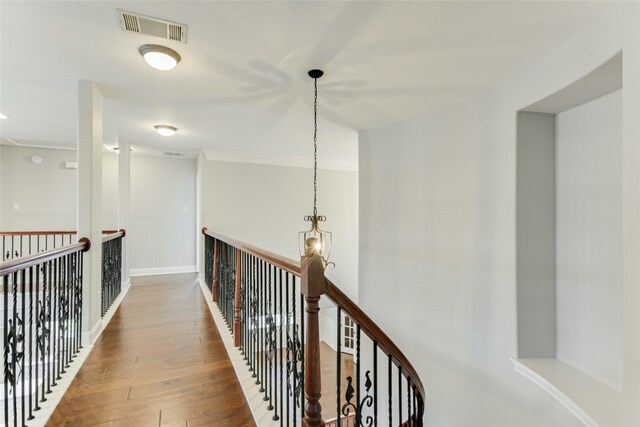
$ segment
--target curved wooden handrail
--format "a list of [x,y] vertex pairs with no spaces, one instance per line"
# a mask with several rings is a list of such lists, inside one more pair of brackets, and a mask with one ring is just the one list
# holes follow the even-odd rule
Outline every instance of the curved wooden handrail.
[[125,229],[121,229],[113,233],[108,234],[102,238],[102,242],[104,243],[111,240],[121,237],[123,237],[127,234]]
[[[60,231],[56,230],[50,231],[43,231],[40,230],[36,231],[0,231],[0,235],[15,236],[40,235],[74,235],[78,232],[74,230],[64,230]],[[112,230],[103,230],[101,234],[111,234],[119,232],[121,230]]]
[[[425,395],[424,387],[415,369],[401,350],[397,346],[376,323],[333,283],[329,279],[325,278],[325,295],[344,311],[372,340],[377,342],[378,348],[393,359],[403,370],[418,390],[420,396],[424,401]],[[424,405],[420,405],[419,420],[423,417]]]
[[[416,370],[405,355],[380,327],[345,294],[325,276],[325,286],[324,293],[329,299],[343,310],[361,329],[371,339],[377,342],[378,348],[393,359],[397,365],[402,367],[405,376],[409,377],[412,383],[416,386],[420,401],[418,417],[422,419],[424,412],[426,397],[424,387]],[[202,233],[227,243],[295,275],[301,277],[301,268],[299,262],[259,248],[217,233],[211,232],[203,226]]]
[[231,238],[227,236],[209,231],[206,227],[203,227],[202,233],[224,242],[259,258],[275,266],[296,276],[300,277],[301,271],[299,262],[289,258],[262,249]]
[[85,252],[89,250],[91,246],[89,238],[83,237],[77,243],[28,256],[0,263],[0,276],[4,276],[19,271],[29,268],[74,252],[81,251]]

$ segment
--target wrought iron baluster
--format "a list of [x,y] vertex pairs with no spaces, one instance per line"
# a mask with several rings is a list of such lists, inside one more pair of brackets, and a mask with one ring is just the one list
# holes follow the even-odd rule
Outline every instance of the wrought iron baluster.
[[360,403],[361,395],[360,396],[361,390],[361,377],[360,348],[360,327],[359,323],[356,327],[356,355],[355,359],[356,363],[356,380],[357,384],[356,393],[356,400],[357,404],[355,421],[356,425],[360,426],[362,422],[361,417],[361,412],[362,408]]
[[[8,291],[9,287],[9,276],[7,275],[2,277],[3,283],[3,330],[5,331],[3,339],[3,358],[4,364],[3,368],[4,402],[4,422],[8,427],[9,421],[9,387],[10,379],[9,374],[9,343],[9,316],[8,303],[9,295]],[[3,239],[3,255],[4,253],[4,237]]]
[[34,387],[34,402],[35,404],[34,411],[40,410],[38,396],[39,390],[38,386],[39,370],[39,365],[40,359],[39,355],[40,347],[40,313],[41,315],[40,306],[40,288],[39,290],[41,271],[41,266],[39,265],[35,267],[36,274],[35,287],[36,304],[35,305],[35,317],[36,321],[35,330],[35,377],[36,381]]
[[276,366],[279,366],[280,373],[279,380],[279,387],[275,389],[280,391],[280,401],[279,399],[280,407],[280,426],[282,427],[283,423],[283,402],[284,398],[283,389],[283,373],[284,369],[283,364],[283,343],[282,339],[283,314],[283,300],[282,295],[283,273],[282,269],[278,269],[279,273],[278,277],[279,313],[278,320],[279,318],[279,343],[278,348],[279,360]]
[[250,283],[250,315],[251,319],[250,338],[250,367],[249,369],[252,373],[251,378],[257,378],[256,368],[256,350],[257,328],[257,290],[256,286],[257,282],[257,261],[255,257],[251,255],[251,261],[252,277]]
[[300,324],[301,346],[300,357],[301,361],[300,380],[300,397],[301,415],[302,417],[304,413],[305,403],[304,388],[305,380],[304,376],[305,368],[305,306],[305,301],[304,296],[301,292],[299,293],[300,299],[300,317],[301,319]]
[[375,339],[373,342],[373,370],[374,368],[373,374],[374,378],[373,383],[373,395],[374,401],[373,399],[374,415],[374,425],[378,426],[377,425],[378,421],[378,395],[377,391],[378,381],[378,376],[377,372],[378,366],[377,356],[378,350],[378,343]]
[[272,290],[272,273],[273,269],[270,264],[265,264],[268,287],[266,300],[267,308],[267,312],[266,325],[267,329],[266,338],[266,352],[268,371],[268,386],[265,395],[264,400],[269,401],[268,410],[273,410],[273,403],[272,399],[273,389],[273,333],[274,329],[272,311],[272,300],[271,296]]
[[290,323],[289,300],[289,278],[290,274],[288,271],[285,276],[285,299],[286,321],[286,332],[287,336],[286,341],[286,370],[287,374],[286,387],[286,410],[287,414],[286,419],[287,423],[287,427],[289,427],[289,422],[291,418],[290,411],[290,402],[291,390],[290,386],[291,370],[291,356],[290,352],[291,348]]
[[50,355],[51,371],[51,386],[54,387],[57,385],[56,380],[57,375],[56,366],[57,347],[58,313],[57,303],[58,289],[58,259],[52,260],[51,290],[51,351]]
[[403,398],[402,393],[402,367],[398,365],[398,415],[399,425],[402,425],[403,418],[402,417],[402,403]]
[[[44,302],[46,314],[46,342],[47,346],[46,353],[47,387],[46,392],[43,392],[43,397],[42,402],[46,401],[45,394],[51,394],[51,371],[52,365],[51,361],[52,331],[52,300],[53,302],[52,293],[53,267],[53,261],[49,261],[45,268],[46,277],[47,277],[45,285],[46,297]],[[43,370],[44,372],[44,365]]]
[[33,311],[33,299],[34,295],[33,290],[33,285],[34,279],[33,274],[34,268],[30,266],[28,271],[29,281],[29,338],[28,342],[29,346],[28,358],[29,368],[29,379],[28,383],[29,393],[29,414],[28,419],[30,420],[34,418],[33,413],[33,392],[32,388],[33,376],[33,342],[34,338],[33,331],[34,318]]
[[261,385],[260,392],[266,393],[266,376],[267,368],[266,351],[267,349],[265,344],[266,334],[266,269],[266,263],[261,260],[261,308],[262,310],[260,322],[261,326],[260,331],[261,329],[261,368],[260,377]]
[[25,354],[25,342],[26,336],[24,323],[26,319],[26,309],[25,305],[26,301],[26,270],[21,270],[21,281],[21,321],[19,327],[21,340],[17,342],[21,344],[20,355],[21,365],[19,369],[19,373],[21,378],[21,388],[22,392],[21,399],[21,417],[22,425],[25,425],[25,361],[26,363]]
[[407,409],[408,423],[409,425],[413,425],[412,421],[411,412],[411,385],[409,377],[407,376],[406,381],[407,379]]
[[388,354],[388,400],[389,422],[389,427],[392,427],[393,422],[392,421],[392,411],[393,413],[392,406],[392,356]]
[[341,359],[342,355],[341,348],[341,344],[342,340],[341,335],[341,317],[342,309],[338,305],[337,310],[337,317],[336,321],[337,325],[337,332],[336,343],[337,347],[336,356],[336,381],[337,387],[336,400],[337,426],[341,427]]

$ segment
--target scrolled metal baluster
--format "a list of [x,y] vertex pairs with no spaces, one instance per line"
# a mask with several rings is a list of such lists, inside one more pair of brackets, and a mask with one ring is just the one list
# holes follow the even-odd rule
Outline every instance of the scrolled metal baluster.
[[304,414],[305,402],[304,389],[305,380],[304,376],[305,368],[305,323],[304,319],[305,315],[305,300],[304,295],[300,292],[300,320],[301,340],[300,338],[301,346],[300,353],[301,365],[301,369],[299,374],[300,382],[300,391],[299,393],[300,405],[302,409],[300,414]]
[[28,420],[34,419],[33,412],[33,392],[32,388],[33,378],[33,343],[34,339],[33,326],[34,322],[33,303],[34,294],[33,289],[34,278],[33,276],[34,268],[29,266],[29,338],[28,342],[29,350],[28,354],[29,372],[29,395],[29,413]]
[[285,341],[286,347],[286,374],[287,378],[286,383],[286,397],[287,427],[289,426],[289,420],[291,419],[290,412],[290,401],[291,391],[290,387],[291,369],[290,370],[291,365],[290,328],[289,298],[289,272],[287,272],[285,276],[285,299],[286,321],[286,333],[287,337]]
[[67,325],[66,319],[68,315],[68,310],[66,290],[67,274],[67,262],[66,257],[61,259],[61,273],[59,285],[60,289],[59,293],[60,297],[59,338],[59,343],[60,351],[59,360],[60,370],[59,379],[61,378],[61,374],[66,373],[66,338],[65,340]]
[[373,400],[374,410],[374,425],[378,425],[378,412],[377,403],[378,399],[377,386],[377,382],[378,377],[377,373],[378,363],[377,359],[378,347],[378,343],[375,339],[373,342],[373,367],[374,371],[373,374],[374,378],[373,383],[373,394],[374,402]]
[[274,338],[275,327],[274,318],[272,314],[272,299],[271,295],[272,291],[272,271],[273,269],[271,265],[267,264],[266,267],[266,272],[268,285],[267,292],[267,313],[266,324],[267,330],[265,346],[266,346],[266,353],[268,369],[268,386],[265,395],[264,400],[269,401],[268,410],[274,410],[272,398],[273,390],[273,363],[275,347],[275,336]]
[[[8,374],[10,372],[9,367],[9,331],[9,317],[8,302],[9,296],[8,292],[9,286],[9,275],[2,277],[3,283],[3,330],[6,331],[3,338],[3,347],[4,351],[3,358],[4,364],[3,368],[4,402],[4,421],[5,425],[9,425],[9,386],[10,380]],[[3,247],[4,245],[4,238],[3,240]]]
[[337,388],[336,397],[337,403],[336,401],[337,425],[339,427],[341,427],[341,360],[342,355],[341,346],[342,341],[341,332],[341,324],[342,308],[338,306],[337,309],[337,316],[336,320],[337,326],[337,334],[336,341],[337,345],[336,356],[336,380]]
[[21,362],[19,372],[21,379],[22,392],[21,399],[21,417],[22,425],[25,426],[25,397],[26,393],[25,388],[25,361],[26,363],[25,354],[25,341],[26,337],[24,320],[26,320],[26,270],[21,270],[21,281],[22,294],[21,301],[21,316],[19,324],[19,334],[20,339],[16,342],[21,346],[19,351],[20,355],[19,359]]

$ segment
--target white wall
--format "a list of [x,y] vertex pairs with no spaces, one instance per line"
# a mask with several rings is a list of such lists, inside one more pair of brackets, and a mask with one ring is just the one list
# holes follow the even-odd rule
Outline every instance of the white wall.
[[557,115],[556,125],[557,243],[556,289],[557,297],[557,358],[576,367],[618,390],[623,391],[622,364],[623,357],[622,276],[622,190],[621,186],[622,142],[622,92],[618,90],[610,94]]
[[102,229],[107,230],[119,229],[118,222],[118,155],[114,153],[108,153],[103,153],[102,176],[102,200],[103,220]]
[[196,159],[169,159],[131,154],[131,183],[130,230],[126,230],[129,241],[131,275],[178,271],[195,271],[195,236],[196,218],[195,205]]
[[[308,228],[309,223],[304,222],[303,217],[311,213],[313,205],[313,170],[308,168],[203,160],[201,164],[201,187],[202,225],[213,231],[296,260],[300,258],[298,247],[298,232]],[[331,259],[336,265],[334,269],[327,269],[327,276],[353,298],[357,299],[358,191],[358,172],[328,170],[318,170],[318,212],[328,217],[321,227],[334,233]]]
[[[43,148],[17,147],[2,145],[0,149],[0,229],[4,231],[14,230],[75,230],[77,218],[77,169],[65,169],[64,162],[77,162],[77,151]],[[110,153],[103,153],[103,228],[117,228],[117,155]],[[33,164],[30,159],[34,154],[42,157],[42,164]]]
[[610,3],[607,14],[580,35],[519,77],[477,100],[427,117],[360,133],[359,161],[360,175],[360,306],[384,328],[415,364],[427,389],[427,424],[468,426],[573,425],[579,423],[562,405],[513,370],[511,360],[517,354],[516,275],[516,112],[581,78],[622,50],[624,55],[623,138],[621,150],[623,299],[622,312],[624,327],[624,408],[620,416],[628,426],[640,424],[640,262],[640,132],[639,31],[640,3]]

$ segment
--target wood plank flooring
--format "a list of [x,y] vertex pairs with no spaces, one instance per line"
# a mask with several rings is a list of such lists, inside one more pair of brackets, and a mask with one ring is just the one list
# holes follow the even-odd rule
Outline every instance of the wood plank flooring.
[[203,426],[232,427],[255,426],[250,410],[194,274],[134,277],[131,289],[98,341],[50,419],[46,426],[188,426]]

